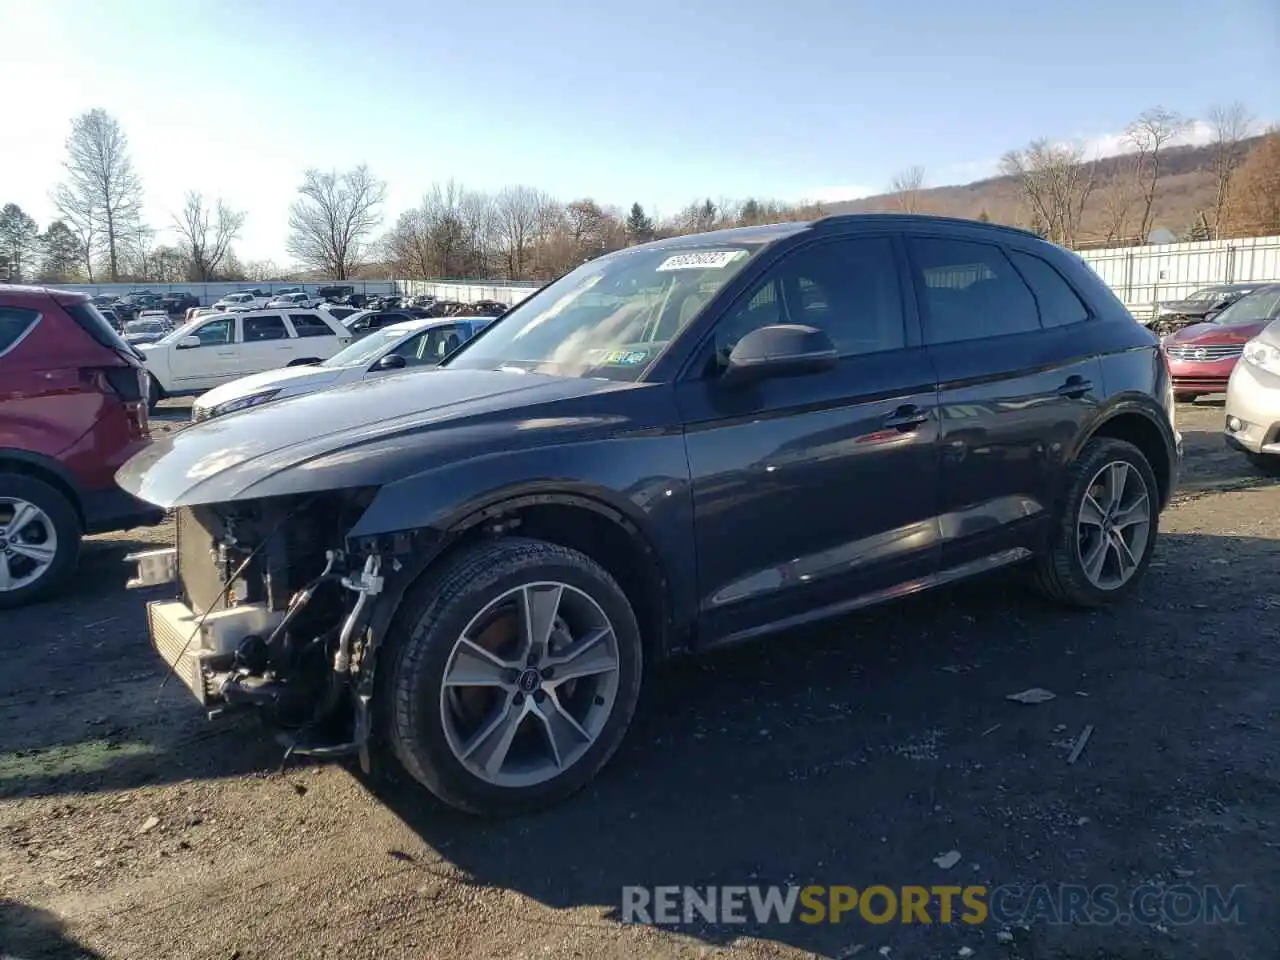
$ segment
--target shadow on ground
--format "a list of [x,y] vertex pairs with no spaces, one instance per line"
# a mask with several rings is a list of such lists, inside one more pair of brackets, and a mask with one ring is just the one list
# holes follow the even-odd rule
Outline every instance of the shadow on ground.
[[100,955],[74,942],[65,932],[63,923],[52,913],[21,903],[0,899],[0,956],[17,960],[100,960]]
[[[1161,540],[1158,561],[1136,602],[1110,613],[1067,613],[1031,598],[1008,575],[874,611],[858,619],[667,667],[649,685],[650,698],[627,745],[597,782],[569,802],[536,816],[501,823],[481,822],[435,808],[408,782],[377,782],[372,789],[427,842],[482,886],[508,888],[558,908],[596,904],[617,918],[623,885],[844,884],[953,884],[1111,883],[1132,888],[1152,877],[1176,878],[1230,858],[1232,876],[1198,873],[1203,883],[1242,884],[1280,894],[1280,862],[1259,841],[1280,793],[1264,719],[1275,719],[1276,669],[1280,580],[1273,540],[1174,534]],[[720,944],[749,933],[823,953],[886,941],[862,926],[682,926],[684,932]],[[895,930],[894,941],[949,949],[974,942],[972,929]],[[1253,944],[1274,943],[1280,924],[1256,896],[1249,905]],[[1241,929],[1209,931],[1200,957],[1236,955]],[[1057,699],[1035,707],[1010,702],[1007,695],[1036,685],[1053,690]],[[1225,594],[1215,581],[1252,569],[1254,593]],[[1066,756],[1086,725],[1095,729],[1080,762],[1068,765]],[[1072,933],[1072,944],[1113,945],[1112,931]],[[955,848],[963,857],[952,870],[939,869],[933,858]],[[1219,701],[1225,690],[1253,699],[1252,707]],[[1044,948],[1054,948],[1055,933],[1038,930]]]

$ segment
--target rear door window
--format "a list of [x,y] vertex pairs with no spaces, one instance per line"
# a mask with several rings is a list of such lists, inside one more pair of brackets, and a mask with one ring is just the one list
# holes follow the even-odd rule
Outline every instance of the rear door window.
[[30,331],[40,319],[40,313],[32,309],[0,306],[0,357],[15,347]]
[[1020,273],[1030,286],[1038,304],[1041,321],[1045,328],[1070,325],[1089,319],[1089,312],[1079,297],[1057,270],[1046,261],[1036,256],[1016,250],[1010,250],[1009,255]]
[[1000,248],[989,244],[954,239],[913,237],[908,239],[914,278],[923,308],[926,343],[939,344],[1033,332],[1041,329],[1036,301],[1026,283]]

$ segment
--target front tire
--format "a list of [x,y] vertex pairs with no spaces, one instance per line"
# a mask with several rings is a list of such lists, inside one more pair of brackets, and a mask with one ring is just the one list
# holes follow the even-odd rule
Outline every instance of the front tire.
[[1158,534],[1159,491],[1154,472],[1143,453],[1136,446],[1118,439],[1098,437],[1088,442],[1068,469],[1065,494],[1050,537],[1049,547],[1036,563],[1035,585],[1051,599],[1074,606],[1089,608],[1105,607],[1123,600],[1138,586],[1148,567]]
[[46,597],[63,585],[75,568],[80,549],[81,527],[76,511],[64,494],[44,481],[24,474],[0,473],[0,609],[21,606]]
[[556,544],[525,538],[503,538],[467,547],[412,589],[392,627],[393,650],[387,689],[390,696],[389,737],[394,753],[406,770],[440,800],[463,811],[484,816],[507,816],[529,812],[564,799],[590,781],[619,747],[634,715],[643,673],[642,639],[628,597],[602,567],[584,554]]

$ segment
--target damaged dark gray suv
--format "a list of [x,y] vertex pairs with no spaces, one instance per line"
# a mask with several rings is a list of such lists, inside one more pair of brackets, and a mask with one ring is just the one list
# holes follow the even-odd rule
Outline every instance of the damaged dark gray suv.
[[1023,561],[1040,587],[1062,602],[1097,607],[1125,598],[1145,573],[1180,463],[1169,376],[1159,346],[1078,257],[1018,230],[939,218],[866,215],[672,238],[596,258],[536,293],[428,373],[394,376],[252,408],[159,439],[118,474],[128,492],[177,512],[177,549],[141,556],[137,584],[178,581],[178,598],[148,604],[150,632],[157,650],[211,713],[244,706],[264,712],[300,754],[369,756],[385,744],[410,774],[445,802],[477,814],[512,814],[560,799],[587,782],[618,748],[634,712],[646,665],[671,655],[755,637]]

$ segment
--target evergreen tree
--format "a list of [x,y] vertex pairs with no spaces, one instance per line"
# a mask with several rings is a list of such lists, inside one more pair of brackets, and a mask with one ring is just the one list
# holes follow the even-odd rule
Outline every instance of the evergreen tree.
[[654,223],[651,218],[647,216],[642,206],[637,202],[632,205],[625,223],[626,233],[631,243],[642,243],[653,239],[655,231]]
[[83,260],[79,241],[71,229],[62,221],[58,220],[51,223],[41,238],[44,255],[38,278],[47,282],[68,282],[80,279],[80,266]]
[[991,220],[990,216],[984,207],[977,216],[977,220],[981,222],[990,222]]
[[0,210],[0,276],[17,283],[33,271],[39,244],[38,227],[35,220],[28,215],[16,204],[8,203]]

